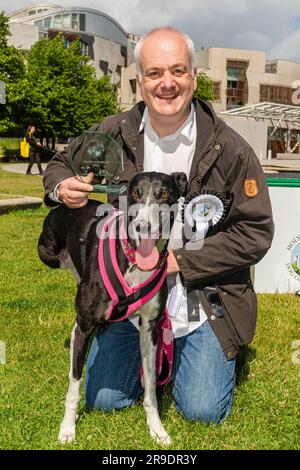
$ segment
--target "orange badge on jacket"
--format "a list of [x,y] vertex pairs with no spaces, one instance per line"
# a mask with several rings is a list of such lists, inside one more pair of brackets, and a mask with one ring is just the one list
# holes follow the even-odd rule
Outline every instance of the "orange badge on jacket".
[[258,189],[257,180],[255,179],[246,179],[244,182],[244,191],[246,196],[249,197],[255,197],[258,193]]

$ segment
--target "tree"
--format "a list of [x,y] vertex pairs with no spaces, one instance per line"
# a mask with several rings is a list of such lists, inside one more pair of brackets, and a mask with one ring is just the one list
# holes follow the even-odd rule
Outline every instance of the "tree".
[[0,80],[4,82],[6,91],[6,103],[1,105],[0,106],[0,133],[5,133],[16,132],[19,128],[19,117],[20,107],[22,108],[23,93],[22,88],[22,82],[24,78],[25,68],[23,52],[17,49],[13,46],[9,46],[7,40],[9,35],[10,35],[8,23],[8,19],[2,11],[0,14]]
[[197,88],[194,94],[196,98],[207,100],[213,100],[214,97],[213,92],[212,81],[204,72],[200,72],[198,75],[197,80]]
[[106,115],[115,113],[119,110],[116,89],[110,82],[109,77],[104,77],[100,80],[96,80],[94,68],[88,64],[88,57],[82,55],[79,39],[73,42],[66,49],[62,35],[58,35],[53,39],[42,39],[33,46],[27,57],[27,70],[25,87],[26,91],[25,105],[27,120],[34,122],[44,136],[50,136],[55,139],[64,137],[65,138],[76,136],[96,122],[101,121]]

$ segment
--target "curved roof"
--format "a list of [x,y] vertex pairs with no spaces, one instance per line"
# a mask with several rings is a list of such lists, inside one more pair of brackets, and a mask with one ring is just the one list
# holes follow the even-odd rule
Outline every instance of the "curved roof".
[[[80,13],[86,15],[85,28],[84,32],[90,34],[108,39],[119,43],[123,45],[127,45],[127,33],[117,21],[107,14],[101,11],[89,8],[81,7],[63,7],[53,4],[43,4],[41,3],[18,11],[10,14],[11,21],[14,22],[33,24],[38,21],[61,14],[72,13]],[[46,6],[50,7],[48,11],[43,11],[34,15],[28,15],[28,12],[33,9],[38,10],[38,9]],[[59,30],[64,28],[55,28]]]

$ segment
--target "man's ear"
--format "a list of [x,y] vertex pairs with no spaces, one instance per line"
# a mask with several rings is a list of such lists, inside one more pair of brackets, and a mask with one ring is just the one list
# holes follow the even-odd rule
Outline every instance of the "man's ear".
[[193,73],[194,72],[193,80],[194,82],[194,92],[196,92],[198,84],[198,70],[197,65],[194,69]]
[[175,172],[170,175],[174,178],[174,179],[179,191],[180,196],[186,196],[188,189],[188,182],[186,174],[182,172]]

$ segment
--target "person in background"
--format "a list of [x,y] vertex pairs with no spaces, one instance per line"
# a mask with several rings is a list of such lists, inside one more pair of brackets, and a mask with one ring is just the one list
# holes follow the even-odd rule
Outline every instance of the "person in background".
[[29,159],[29,163],[26,174],[30,176],[31,172],[32,166],[36,163],[38,167],[40,176],[41,175],[43,175],[43,170],[41,164],[41,160],[40,156],[39,149],[41,146],[41,144],[34,136],[36,129],[34,125],[29,125],[26,131],[26,136],[25,134],[26,140],[30,146]]

